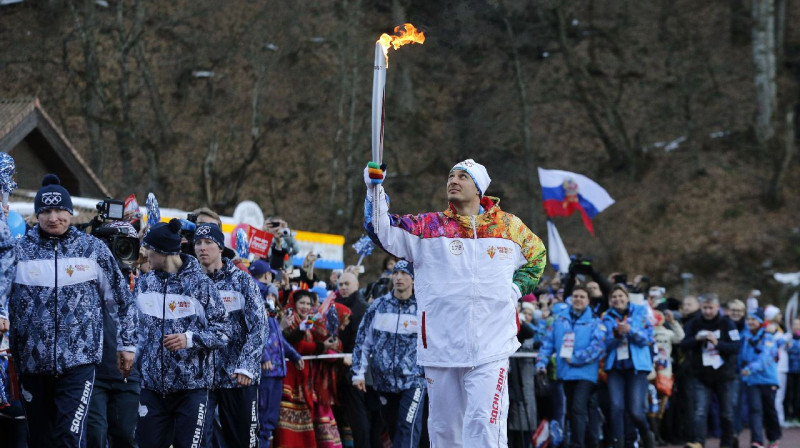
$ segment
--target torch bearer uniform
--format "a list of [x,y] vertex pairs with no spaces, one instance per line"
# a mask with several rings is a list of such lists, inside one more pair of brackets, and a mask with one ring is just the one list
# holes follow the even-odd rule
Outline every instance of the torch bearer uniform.
[[424,367],[430,403],[429,431],[432,448],[469,447],[507,447],[506,423],[508,406],[507,375],[510,356],[520,345],[516,337],[519,325],[515,304],[523,294],[532,293],[545,266],[545,250],[541,240],[526,227],[518,217],[500,210],[498,198],[481,197],[481,213],[474,216],[459,216],[452,204],[446,211],[402,216],[388,214],[388,198],[381,187],[368,188],[365,207],[365,227],[387,252],[413,262],[415,267],[415,294],[417,298],[420,329],[417,345],[417,362]]

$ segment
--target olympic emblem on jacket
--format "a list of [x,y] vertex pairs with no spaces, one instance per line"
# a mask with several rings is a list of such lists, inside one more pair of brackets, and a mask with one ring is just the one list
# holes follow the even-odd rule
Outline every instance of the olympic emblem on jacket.
[[44,192],[42,195],[42,202],[44,205],[51,206],[60,204],[62,201],[62,197],[60,192]]
[[463,243],[459,240],[455,240],[450,243],[449,248],[450,252],[454,255],[460,255],[464,252],[464,247]]

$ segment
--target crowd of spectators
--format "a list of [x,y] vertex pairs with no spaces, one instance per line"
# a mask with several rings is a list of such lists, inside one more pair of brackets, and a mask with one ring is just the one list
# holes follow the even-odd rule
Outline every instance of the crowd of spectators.
[[[34,342],[0,358],[0,446],[36,446],[59,432],[58,421],[46,420],[51,408],[25,395],[75,389],[91,397],[86,415],[69,419],[67,433],[79,426],[82,442],[95,447],[142,446],[165,430],[158,418],[184,419],[180,406],[200,406],[197,428],[169,427],[176,433],[162,436],[175,446],[191,446],[202,433],[203,446],[348,447],[428,446],[424,370],[416,364],[417,328],[413,265],[389,256],[383,258],[379,277],[364,283],[358,265],[324,275],[314,269],[315,254],[309,254],[302,267],[291,266],[297,249],[287,222],[278,216],[267,217],[262,228],[274,237],[268,259],[241,258],[223,244],[220,217],[205,207],[193,211],[195,228],[167,224],[145,231],[135,211],[124,218],[143,244],[138,261],[110,265],[109,252],[95,248],[94,261],[105,272],[96,301],[81,304],[94,325],[105,329],[91,334],[80,330],[82,317],[68,310],[74,326],[68,349],[80,346],[85,357],[45,359]],[[786,325],[781,310],[754,290],[743,301],[707,293],[676,298],[641,274],[629,281],[624,273],[600,274],[590,259],[574,257],[567,274],[544,279],[535,291],[518,301],[520,350],[511,362],[509,377],[508,445],[520,448],[539,447],[545,438],[551,446],[592,447],[648,447],[676,444],[699,448],[711,437],[719,437],[721,446],[734,447],[743,428],[750,427],[751,447],[777,447],[782,428],[800,424],[800,318]],[[31,293],[31,274],[20,275],[19,269],[37,269],[38,264],[23,264],[19,245],[30,245],[26,253],[45,259],[35,245],[51,245],[68,244],[61,234],[76,238],[75,249],[95,244],[70,227],[66,230],[36,225],[16,242],[2,234],[0,251],[16,250],[16,278],[6,256],[0,262],[12,307],[0,302],[0,330],[23,339],[31,335],[14,325],[24,312],[13,297]],[[167,312],[167,295],[189,297],[204,309],[198,321],[181,321],[180,309]],[[66,218],[45,204],[37,211],[40,221]],[[138,322],[137,362],[126,365],[132,351],[133,319]],[[76,382],[64,383],[77,367],[95,366],[95,370],[80,370]],[[27,427],[25,416],[43,426]],[[162,296],[157,312],[147,311]],[[138,307],[138,320],[130,312]]]

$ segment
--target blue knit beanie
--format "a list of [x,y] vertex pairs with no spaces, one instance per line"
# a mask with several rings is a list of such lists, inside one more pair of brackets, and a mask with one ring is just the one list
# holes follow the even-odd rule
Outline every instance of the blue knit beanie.
[[748,316],[757,320],[761,323],[763,324],[765,320],[764,310],[761,308],[757,308],[756,310],[748,314]]
[[200,239],[210,239],[218,245],[220,249],[224,249],[224,235],[219,226],[215,223],[198,223],[196,229],[194,239],[196,241]]
[[172,219],[169,223],[159,222],[152,226],[144,238],[143,242],[143,246],[164,255],[176,255],[180,254],[181,246],[181,237],[180,233],[181,227],[181,221],[178,219]]
[[43,177],[42,186],[38,191],[35,197],[34,205],[35,209],[35,213],[37,216],[43,211],[51,209],[67,210],[70,214],[74,214],[73,207],[70,194],[64,187],[60,185],[60,179],[54,174],[48,174]]
[[404,272],[414,278],[414,271],[413,264],[405,260],[400,260],[396,262],[396,263],[392,272],[394,273],[400,271]]

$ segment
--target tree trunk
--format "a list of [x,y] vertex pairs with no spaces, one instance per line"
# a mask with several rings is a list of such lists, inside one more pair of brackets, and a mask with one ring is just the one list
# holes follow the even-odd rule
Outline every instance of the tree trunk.
[[752,9],[753,24],[752,29],[752,52],[755,71],[754,77],[757,108],[755,120],[755,136],[763,152],[768,152],[769,141],[774,138],[775,132],[773,120],[776,115],[778,106],[776,75],[777,70],[776,63],[775,0],[753,0]]
[[147,168],[147,188],[152,192],[165,196],[167,201],[170,193],[165,190],[161,177],[159,167],[159,154],[170,150],[173,140],[173,134],[157,83],[145,55],[142,42],[140,40],[134,47],[134,54],[147,90],[150,105],[154,115],[157,134],[157,138],[143,145],[141,149],[145,152],[148,163]]
[[[359,26],[361,2],[357,0],[351,4],[348,0],[342,1],[346,25],[337,45],[339,57],[340,93],[337,112],[338,126],[336,131],[332,167],[331,190],[329,198],[329,206],[330,222],[334,224],[330,230],[343,233],[346,238],[360,208],[355,205],[362,197],[354,191],[361,185],[360,164],[358,167],[355,156],[356,122],[357,95],[359,83],[359,47],[351,34]],[[342,174],[344,174],[344,187],[342,192],[337,188]]]
[[[783,185],[789,168],[796,152],[796,131],[795,112],[793,108],[786,113],[784,125],[784,133],[783,152],[782,157],[776,159],[775,167],[772,178],[768,186],[766,197],[768,206],[778,206],[782,205],[784,201],[783,192]],[[792,106],[797,108],[797,105]]]
[[215,132],[208,147],[203,163],[202,177],[203,185],[203,190],[205,198],[205,204],[208,205],[214,204],[215,198],[214,192],[215,192],[214,180],[216,176],[214,167],[216,163],[218,152],[218,142],[216,133]]
[[[749,42],[748,38],[750,27],[750,16],[744,3],[743,0],[729,0],[730,10],[730,39],[733,44],[742,45],[747,45]],[[673,0],[662,0],[671,3]]]
[[101,96],[102,88],[100,84],[100,74],[97,57],[97,45],[95,35],[97,28],[94,0],[83,0],[81,11],[78,11],[73,3],[69,4],[80,40],[84,59],[84,73],[82,79],[84,86],[81,96],[81,107],[88,130],[90,153],[89,161],[91,168],[99,178],[103,178],[105,151],[102,126],[99,120],[104,114],[103,109],[103,102]]
[[117,123],[115,127],[116,143],[119,152],[122,175],[122,187],[127,190],[136,188],[134,172],[133,149],[136,145],[136,138],[133,131],[134,127],[131,113],[130,68],[129,64],[130,52],[141,36],[144,13],[141,0],[135,0],[133,8],[133,16],[130,28],[126,30],[126,20],[124,12],[124,2],[117,3],[116,16],[116,27],[118,50],[119,79],[117,81],[117,91],[119,103],[119,111],[116,119]]
[[624,122],[613,99],[601,84],[589,74],[585,66],[579,61],[579,57],[575,55],[567,37],[567,25],[562,9],[556,8],[559,45],[567,66],[570,79],[575,87],[579,99],[586,109],[587,114],[607,152],[609,156],[612,167],[619,170],[626,169],[632,174],[637,173],[637,159],[627,134]]

